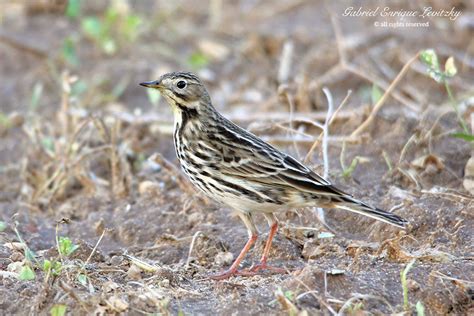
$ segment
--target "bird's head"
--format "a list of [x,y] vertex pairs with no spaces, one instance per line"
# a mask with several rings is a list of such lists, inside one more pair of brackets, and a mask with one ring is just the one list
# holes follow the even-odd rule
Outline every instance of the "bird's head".
[[161,94],[171,106],[175,115],[186,113],[190,113],[199,114],[207,112],[212,108],[211,101],[206,89],[199,78],[194,74],[187,72],[173,72],[162,75],[158,80],[140,83],[140,85],[145,87],[159,90]]

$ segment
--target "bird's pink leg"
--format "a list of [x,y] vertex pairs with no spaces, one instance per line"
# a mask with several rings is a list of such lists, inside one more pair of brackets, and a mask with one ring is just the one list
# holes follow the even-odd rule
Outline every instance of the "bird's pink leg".
[[241,251],[239,255],[235,260],[229,269],[226,270],[220,273],[213,275],[209,277],[216,280],[222,280],[230,277],[234,275],[238,275],[241,274],[238,270],[238,268],[241,262],[245,256],[257,239],[258,235],[256,234],[252,234],[254,235],[250,236],[247,242],[244,247]]
[[251,212],[239,212],[237,213],[246,226],[248,232],[249,238],[243,249],[241,251],[239,255],[235,260],[229,269],[216,275],[212,275],[209,277],[216,280],[220,280],[228,278],[234,275],[247,275],[249,272],[241,272],[237,270],[241,262],[244,258],[247,253],[258,238],[258,231],[253,221]]
[[273,214],[271,215],[265,215],[268,221],[270,226],[270,230],[268,238],[266,242],[262,256],[260,262],[252,267],[249,271],[254,273],[263,270],[269,270],[276,273],[284,273],[288,272],[285,269],[274,267],[267,265],[267,261],[270,250],[271,249],[272,241],[278,229],[278,222]]

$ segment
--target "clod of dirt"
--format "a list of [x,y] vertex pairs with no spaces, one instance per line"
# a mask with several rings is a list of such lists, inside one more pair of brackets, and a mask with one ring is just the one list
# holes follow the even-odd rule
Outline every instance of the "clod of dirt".
[[5,270],[8,265],[11,261],[10,257],[12,253],[11,249],[10,249],[5,246],[0,246],[0,270]]
[[303,249],[302,254],[305,259],[316,259],[325,255],[331,255],[331,256],[344,254],[344,249],[340,245],[331,243],[326,243],[320,244],[318,240],[308,240],[304,245]]
[[473,153],[473,157],[472,157],[467,161],[464,172],[464,177],[463,184],[464,188],[472,194],[474,195],[474,151]]
[[108,305],[115,311],[120,313],[128,309],[129,305],[125,300],[120,297],[116,295],[112,296],[107,300]]
[[141,182],[138,187],[139,194],[142,196],[154,197],[158,197],[160,194],[162,189],[159,184],[155,183],[156,182],[146,180]]
[[219,252],[215,257],[214,262],[216,265],[220,267],[229,265],[233,262],[234,258],[233,254],[230,252]]
[[437,173],[441,171],[445,168],[443,161],[443,159],[437,156],[432,154],[428,154],[417,158],[411,162],[411,165],[417,169],[422,171],[423,174],[430,175]]
[[124,261],[124,257],[120,255],[115,255],[110,258],[109,264],[116,267],[121,265]]
[[107,281],[102,285],[102,289],[105,293],[109,293],[114,291],[120,287],[120,285],[112,281]]
[[139,280],[142,278],[141,273],[142,271],[137,265],[133,264],[132,264],[128,270],[127,273],[127,278],[133,280]]

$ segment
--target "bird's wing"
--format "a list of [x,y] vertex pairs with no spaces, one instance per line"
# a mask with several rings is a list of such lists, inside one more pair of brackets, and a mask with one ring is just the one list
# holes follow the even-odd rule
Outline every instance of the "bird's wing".
[[326,180],[292,157],[279,151],[279,150],[254,135],[235,125],[222,124],[217,127],[219,129],[209,137],[210,142],[207,146],[215,150],[216,155],[212,155],[214,160],[213,164],[219,167],[220,173],[233,177],[238,177],[244,182],[259,184],[271,184],[275,186],[281,186],[305,192],[325,195],[338,196],[344,193],[333,187],[330,182]]

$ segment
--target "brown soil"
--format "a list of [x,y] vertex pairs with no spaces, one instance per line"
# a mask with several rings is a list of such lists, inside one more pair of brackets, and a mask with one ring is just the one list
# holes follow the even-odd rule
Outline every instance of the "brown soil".
[[[86,16],[105,17],[109,4],[83,3],[79,18],[67,18],[62,7],[45,0],[35,3],[0,3],[0,111],[0,224],[7,224],[0,237],[0,314],[48,314],[53,307],[63,303],[71,314],[264,314],[383,314],[404,312],[400,272],[415,258],[414,266],[407,274],[409,313],[416,314],[415,303],[421,302],[427,315],[466,315],[474,313],[474,198],[463,187],[464,168],[473,148],[469,142],[449,136],[460,128],[443,86],[427,76],[422,62],[414,62],[367,130],[345,146],[344,159],[346,166],[356,157],[364,157],[349,177],[343,177],[340,162],[342,143],[337,136],[329,140],[330,179],[338,186],[366,202],[395,212],[411,222],[406,231],[343,211],[326,210],[326,226],[321,225],[313,209],[289,210],[278,215],[281,225],[271,252],[271,264],[288,269],[288,273],[233,277],[224,281],[213,281],[207,276],[228,267],[248,238],[243,224],[230,210],[197,194],[181,173],[173,151],[171,113],[163,100],[153,107],[139,82],[155,78],[168,70],[194,69],[206,82],[217,109],[302,161],[313,141],[299,132],[318,137],[320,131],[306,120],[295,120],[291,125],[298,132],[288,132],[288,117],[268,121],[267,116],[289,113],[288,97],[300,118],[322,113],[321,125],[328,105],[321,88],[328,87],[338,107],[349,89],[354,91],[330,130],[330,135],[348,137],[370,114],[372,85],[390,84],[408,60],[420,50],[434,47],[442,64],[453,55],[459,72],[450,82],[466,121],[473,110],[472,101],[474,81],[473,29],[466,17],[474,16],[473,5],[468,1],[434,2],[435,9],[458,7],[463,14],[454,22],[446,18],[431,18],[429,28],[374,28],[374,18],[341,16],[350,3],[326,6],[312,1],[241,1],[231,5],[224,1],[221,10],[203,2],[141,1],[130,6],[128,11],[118,11],[122,19],[135,14],[143,19],[134,42],[111,30],[118,50],[110,56],[80,28]],[[277,81],[284,43],[294,48],[288,82]],[[266,222],[257,216],[262,237],[243,263],[245,269],[259,260],[267,234]],[[80,247],[69,256],[59,256],[56,241],[58,236],[67,236]],[[339,27],[350,67],[339,67],[335,32]],[[60,274],[47,276],[41,267],[45,259],[62,261]],[[73,39],[78,65],[68,62],[63,49],[66,37]],[[26,282],[15,277],[22,266],[32,266],[36,278]],[[322,173],[321,146],[317,146],[309,164]],[[14,230],[15,226],[28,248],[35,252],[36,260],[25,258],[24,248]],[[393,4],[392,10],[423,8],[422,3]],[[35,107],[33,93],[40,85],[43,91]],[[205,66],[189,60],[193,54],[205,60]],[[369,2],[359,6],[371,9]],[[72,84],[71,93],[63,87]],[[159,152],[152,161],[145,159]],[[334,13],[334,25],[328,12]],[[77,278],[85,274],[85,283]]]

